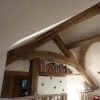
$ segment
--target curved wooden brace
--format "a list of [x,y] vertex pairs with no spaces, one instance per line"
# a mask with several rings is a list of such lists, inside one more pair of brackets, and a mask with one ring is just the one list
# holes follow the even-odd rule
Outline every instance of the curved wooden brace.
[[17,55],[15,56],[14,54],[14,57],[10,58],[8,57],[6,65],[8,65],[16,60],[23,59],[30,59],[30,60],[35,58],[39,58],[43,60],[50,60],[64,64],[70,65],[71,66],[76,67],[76,66],[71,59],[72,58],[67,57],[63,55],[52,52],[44,51],[33,51],[29,52],[25,53],[27,54]]

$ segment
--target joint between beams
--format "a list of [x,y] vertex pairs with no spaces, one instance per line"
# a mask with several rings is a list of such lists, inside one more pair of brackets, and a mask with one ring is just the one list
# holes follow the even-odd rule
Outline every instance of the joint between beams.
[[100,9],[100,3],[99,1],[98,6]]

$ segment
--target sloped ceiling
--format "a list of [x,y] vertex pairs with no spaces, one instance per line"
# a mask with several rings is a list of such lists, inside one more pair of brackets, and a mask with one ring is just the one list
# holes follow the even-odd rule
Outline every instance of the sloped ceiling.
[[66,29],[67,30],[62,31],[59,35],[62,37],[66,44],[68,43],[75,42],[80,40],[85,39],[89,37],[95,36],[99,34],[100,34],[100,23],[99,18],[100,20],[100,14],[98,15],[97,15],[91,18],[76,25]]
[[99,2],[100,0],[60,0],[58,3],[58,0],[38,0],[0,0],[0,53],[1,53],[8,50],[9,47],[19,40],[29,35],[33,34],[38,31],[47,27],[60,21],[75,15],[90,7],[95,4]]

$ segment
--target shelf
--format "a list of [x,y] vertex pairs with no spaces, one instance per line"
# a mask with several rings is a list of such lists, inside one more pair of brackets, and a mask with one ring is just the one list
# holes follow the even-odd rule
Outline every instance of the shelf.
[[60,77],[64,77],[68,75],[83,75],[81,74],[74,74],[62,73],[49,73],[45,72],[41,72],[37,75],[42,76],[49,76]]
[[29,77],[30,76],[30,72],[26,72],[18,71],[5,71],[4,75],[7,76],[22,76]]
[[67,75],[71,75],[67,73],[49,73],[45,72],[41,72],[40,71],[39,76],[50,76],[61,77],[65,77]]

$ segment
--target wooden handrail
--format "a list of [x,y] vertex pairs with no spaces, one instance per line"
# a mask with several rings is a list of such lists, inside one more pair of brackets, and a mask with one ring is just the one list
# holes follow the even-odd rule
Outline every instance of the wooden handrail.
[[14,100],[25,100],[23,99],[28,100],[67,100],[67,94],[65,93],[61,93],[63,94],[56,94],[42,95],[30,96],[22,97],[14,98]]

